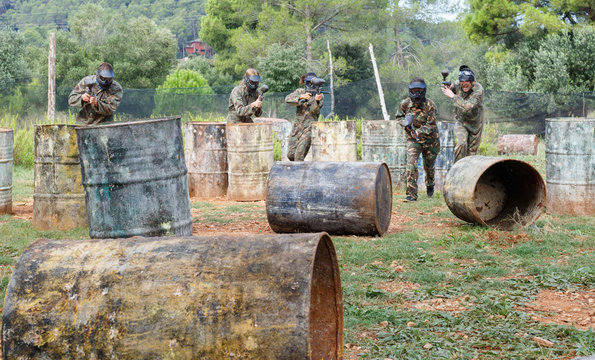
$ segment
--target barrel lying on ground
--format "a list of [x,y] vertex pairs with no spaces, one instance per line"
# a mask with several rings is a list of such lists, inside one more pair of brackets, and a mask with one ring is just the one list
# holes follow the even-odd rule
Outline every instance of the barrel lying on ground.
[[280,233],[325,231],[332,234],[381,235],[389,228],[392,210],[392,189],[390,173],[386,164],[382,163],[348,162],[278,162],[271,168],[267,188],[266,208],[268,221],[273,231]]
[[13,163],[13,150],[14,132],[12,129],[4,128],[0,128],[0,214],[8,214],[12,213],[12,185]]
[[517,160],[494,157],[476,156],[468,156],[455,163],[446,176],[443,190],[446,203],[450,210],[459,218],[468,222],[509,230],[530,225],[540,216],[544,209],[546,193],[545,183],[537,170],[527,163]]
[[323,233],[242,237],[221,236],[213,237],[193,237],[139,238],[71,241],[57,240],[38,240],[25,251],[18,262],[8,287],[3,314],[3,354],[6,359],[178,359],[341,359],[343,343],[343,315],[340,276],[335,251],[330,237]]
[[547,199],[547,213],[557,214],[595,215],[595,118],[555,118],[546,120],[546,163]]
[[35,228],[45,230],[55,229],[60,230],[67,230],[88,225],[84,191],[81,178],[81,169],[77,144],[76,125],[58,124],[60,125],[35,125],[35,139],[34,199],[32,223]]
[[497,150],[499,155],[509,154],[537,155],[538,147],[538,139],[536,135],[526,134],[508,134],[506,135],[499,135],[497,143]]
[[89,127],[76,127],[77,132],[90,233],[91,238],[111,238],[137,236],[191,235],[192,227],[186,165],[185,164],[180,118],[170,118],[120,123]]
[[228,182],[227,150],[226,139],[226,124],[221,122],[217,123],[213,122],[193,122],[184,124],[185,154],[186,163],[188,170],[188,179],[189,193],[190,197],[194,197],[202,199],[211,199],[225,196],[227,192]]

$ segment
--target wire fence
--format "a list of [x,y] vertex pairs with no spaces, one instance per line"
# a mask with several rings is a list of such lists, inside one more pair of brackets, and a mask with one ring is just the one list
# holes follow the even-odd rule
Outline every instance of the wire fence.
[[[595,92],[587,92],[564,95],[486,90],[484,100],[484,121],[494,123],[504,123],[517,133],[544,134],[545,119],[557,117],[595,117]],[[211,119],[226,116],[228,109],[229,94],[234,85],[213,88],[215,94],[178,94],[150,89],[124,89],[123,100],[117,111],[118,119],[125,120],[177,115],[207,118]],[[370,120],[383,118],[376,83],[373,78],[340,86],[334,89],[335,103],[333,113],[341,119],[365,119]],[[40,86],[21,87],[16,95],[0,100],[0,112],[10,112],[24,118],[45,114],[47,107],[47,88]],[[284,99],[288,93],[266,93],[263,102],[263,117],[283,118],[293,121],[296,109],[285,104]],[[393,120],[399,103],[407,96],[407,83],[382,82],[387,110]],[[438,106],[438,121],[453,121],[454,114],[452,101],[441,93],[439,84],[429,84],[427,94]],[[67,99],[72,88],[58,88],[56,98],[56,111],[75,113],[78,109],[69,107]],[[331,111],[331,96],[326,94],[321,114],[326,117]]]

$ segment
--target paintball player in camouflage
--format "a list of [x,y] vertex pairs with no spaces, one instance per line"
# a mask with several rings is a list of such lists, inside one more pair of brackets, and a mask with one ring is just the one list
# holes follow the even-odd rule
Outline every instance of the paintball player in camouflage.
[[455,155],[455,162],[467,156],[476,155],[480,145],[483,125],[483,100],[484,90],[480,83],[475,81],[474,73],[467,65],[462,65],[459,70],[458,82],[450,86],[443,85],[442,92],[447,96],[452,99],[455,107],[455,118],[456,122],[455,127],[456,138]]
[[311,72],[301,75],[300,81],[300,85],[305,85],[286,96],[285,101],[288,105],[297,107],[295,121],[289,141],[287,158],[292,161],[303,161],[309,151],[311,143],[311,124],[317,121],[323,104],[323,95],[312,81],[317,78],[316,73]]
[[262,101],[259,93],[257,89],[260,82],[261,78],[257,70],[251,68],[246,70],[242,83],[235,87],[230,94],[229,103],[229,110],[226,119],[226,123],[253,123],[252,117],[253,115],[257,117],[262,114]]
[[95,75],[91,75],[84,78],[79,82],[71,92],[68,99],[69,106],[82,107],[76,117],[76,121],[84,124],[91,125],[113,121],[114,114],[122,99],[123,90],[119,83],[114,80],[114,72],[111,64],[104,62],[99,66]]
[[424,79],[416,77],[409,83],[409,97],[405,99],[400,103],[396,116],[397,120],[401,120],[401,124],[405,129],[407,137],[407,141],[408,161],[406,167],[406,177],[407,181],[406,196],[406,201],[416,201],[418,197],[417,192],[418,169],[417,165],[418,160],[420,153],[422,156],[424,169],[426,174],[425,178],[427,193],[429,197],[433,196],[434,190],[434,165],[440,149],[439,133],[437,127],[436,121],[437,107],[433,101],[425,97],[426,93],[426,85]]

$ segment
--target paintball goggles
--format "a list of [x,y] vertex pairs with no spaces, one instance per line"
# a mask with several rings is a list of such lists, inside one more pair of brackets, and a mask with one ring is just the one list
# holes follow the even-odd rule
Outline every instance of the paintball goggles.
[[447,85],[445,86],[450,87],[452,83],[450,81],[446,81],[446,77],[447,78],[449,74],[449,70],[447,69],[445,69],[441,71],[441,74],[443,78],[443,81],[440,83],[443,85]]

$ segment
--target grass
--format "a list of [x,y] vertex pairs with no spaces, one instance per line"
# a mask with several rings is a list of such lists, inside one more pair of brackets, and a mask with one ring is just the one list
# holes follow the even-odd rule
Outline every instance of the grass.
[[[346,359],[570,359],[595,353],[595,329],[581,330],[571,325],[548,324],[539,321],[539,317],[555,316],[557,304],[553,304],[550,312],[532,312],[526,308],[545,291],[578,294],[595,289],[595,217],[544,214],[527,230],[503,231],[467,224],[455,218],[447,208],[440,192],[431,199],[422,194],[416,203],[398,202],[405,194],[397,192],[393,199],[393,219],[397,219],[398,230],[381,237],[333,236],[339,262],[343,294],[346,352]],[[38,238],[82,239],[88,237],[86,228],[67,231],[40,231],[33,228],[30,221],[3,214],[0,219],[0,297],[4,294],[17,259],[26,247]],[[263,203],[238,203],[199,201],[191,204],[195,221],[216,226],[241,221],[267,222]],[[15,201],[24,201],[33,195],[33,169],[15,165],[13,181]],[[544,156],[542,151],[537,157],[517,157],[532,164],[544,175]],[[544,347],[535,341],[535,336],[550,341],[553,347]]]

